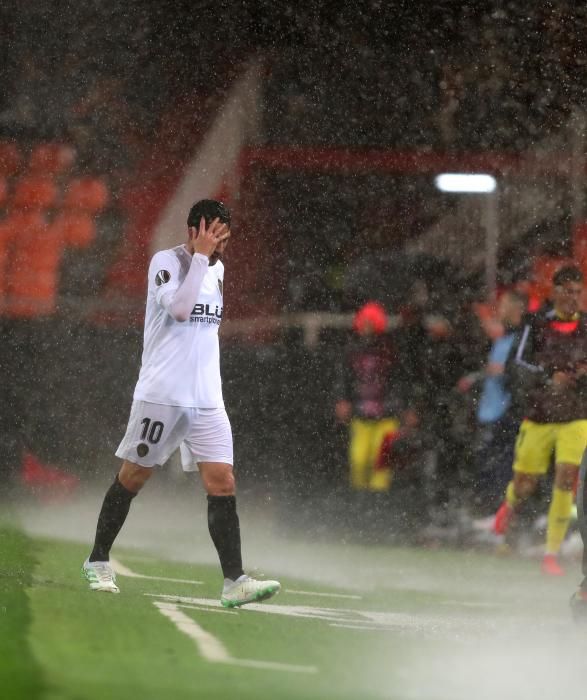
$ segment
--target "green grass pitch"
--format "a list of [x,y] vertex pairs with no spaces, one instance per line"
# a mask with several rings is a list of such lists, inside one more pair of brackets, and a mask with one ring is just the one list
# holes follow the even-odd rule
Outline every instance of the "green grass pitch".
[[[49,539],[35,539],[6,524],[0,527],[0,696],[5,700],[146,700],[221,699],[476,700],[520,700],[584,695],[587,630],[572,624],[566,603],[579,575],[557,580],[543,580],[535,562],[502,559],[472,553],[332,545],[332,556],[344,557],[350,573],[346,586],[330,587],[307,580],[282,580],[284,591],[273,601],[229,612],[218,608],[220,581],[218,568],[165,561],[139,550],[117,550],[115,556],[127,573],[118,577],[120,595],[90,593],[79,572],[88,547]],[[358,585],[352,585],[352,570],[356,570]]]

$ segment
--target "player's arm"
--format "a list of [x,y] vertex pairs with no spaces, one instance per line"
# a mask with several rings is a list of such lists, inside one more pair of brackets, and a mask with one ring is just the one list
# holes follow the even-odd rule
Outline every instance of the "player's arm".
[[208,269],[208,257],[200,254],[194,254],[190,266],[188,273],[183,281],[175,290],[171,289],[164,290],[158,297],[158,301],[165,309],[172,318],[177,321],[183,322],[188,320],[196,302],[205,276]]
[[176,289],[170,288],[158,295],[157,300],[176,321],[183,322],[188,320],[196,302],[204,279],[208,269],[209,259],[216,249],[219,243],[227,237],[227,227],[215,219],[207,229],[205,219],[201,218],[198,235],[190,243],[190,247],[193,253],[191,265],[185,278]]
[[540,335],[539,330],[535,324],[531,323],[525,326],[515,357],[515,367],[518,378],[527,385],[539,386],[552,384],[556,386],[565,386],[573,382],[573,378],[570,373],[551,366],[544,366],[538,362],[536,358],[540,349]]

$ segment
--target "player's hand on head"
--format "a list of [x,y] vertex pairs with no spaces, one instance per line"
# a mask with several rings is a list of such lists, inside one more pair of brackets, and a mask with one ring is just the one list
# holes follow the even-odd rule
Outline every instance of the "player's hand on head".
[[198,253],[210,257],[214,253],[219,243],[227,239],[229,235],[228,225],[220,222],[218,218],[214,219],[208,227],[206,227],[206,220],[202,217],[197,233],[193,241],[193,249],[194,253]]

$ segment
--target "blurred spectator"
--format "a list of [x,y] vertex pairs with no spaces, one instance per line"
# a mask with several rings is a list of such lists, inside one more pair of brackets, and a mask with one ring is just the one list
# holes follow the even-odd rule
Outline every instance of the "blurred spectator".
[[513,403],[506,366],[518,342],[527,305],[527,299],[522,293],[507,290],[500,298],[497,313],[497,319],[501,327],[495,334],[486,364],[480,371],[465,376],[458,382],[458,390],[464,393],[469,391],[478,383],[482,383],[476,414],[478,424],[475,451],[475,465],[473,490],[474,502],[479,515],[494,513],[501,500],[503,492],[509,480],[515,439],[520,419],[519,407]]
[[429,470],[426,487],[430,491],[431,518],[436,525],[451,526],[452,510],[465,496],[464,481],[470,457],[471,432],[473,428],[469,405],[454,388],[463,371],[472,371],[481,365],[485,345],[479,322],[470,304],[463,301],[463,293],[456,291],[444,298],[433,292],[424,280],[414,280],[408,302],[400,311],[401,325],[397,335],[397,346],[404,373],[408,379],[410,407],[416,411],[421,425],[422,449],[429,454],[433,466]]
[[399,428],[398,416],[401,408],[397,389],[391,381],[391,373],[394,362],[394,354],[387,331],[388,318],[384,309],[379,303],[371,302],[361,307],[355,314],[353,322],[353,335],[345,351],[339,370],[335,415],[338,422],[349,426],[350,433],[349,454],[351,488],[355,490],[386,491],[391,483],[389,470],[377,470],[377,461],[385,435]]

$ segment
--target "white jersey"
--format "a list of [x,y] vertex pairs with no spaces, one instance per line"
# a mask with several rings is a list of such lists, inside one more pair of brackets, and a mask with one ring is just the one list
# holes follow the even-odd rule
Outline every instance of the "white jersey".
[[135,399],[158,404],[198,408],[219,408],[224,406],[221,383],[218,333],[223,311],[223,288],[224,266],[220,260],[207,269],[194,307],[188,321],[176,321],[166,310],[161,302],[163,296],[176,291],[185,278],[192,262],[192,255],[184,244],[171,249],[160,251],[154,255],[149,266],[142,363],[134,395]]

